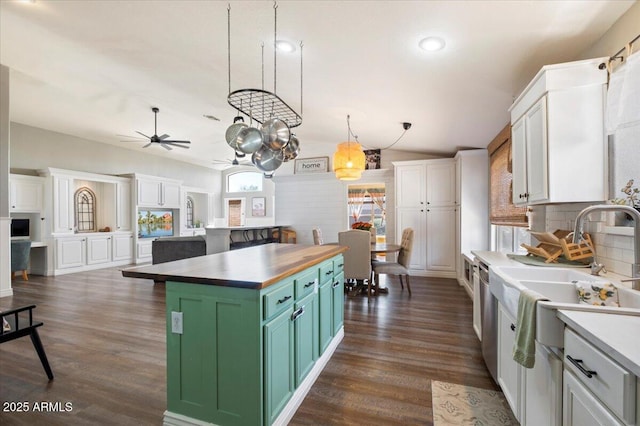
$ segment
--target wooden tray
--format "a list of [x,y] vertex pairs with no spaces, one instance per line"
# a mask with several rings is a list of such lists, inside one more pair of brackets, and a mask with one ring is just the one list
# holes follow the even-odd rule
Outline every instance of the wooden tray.
[[545,263],[556,263],[558,258],[564,253],[564,249],[562,243],[567,243],[566,239],[571,233],[571,231],[561,230],[557,230],[553,233],[547,232],[529,232],[541,243],[534,247],[523,243],[521,246],[527,250],[529,255],[541,257],[545,259]]

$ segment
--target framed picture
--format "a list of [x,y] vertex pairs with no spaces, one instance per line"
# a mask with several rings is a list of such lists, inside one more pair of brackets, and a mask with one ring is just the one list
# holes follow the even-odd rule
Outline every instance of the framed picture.
[[264,197],[256,197],[252,198],[252,216],[257,217],[262,217],[266,216],[266,198]]
[[295,174],[318,173],[323,173],[328,172],[329,162],[329,157],[314,157],[316,158],[295,159],[295,165],[294,172]]
[[381,167],[380,160],[381,162],[381,156],[380,149],[373,149],[369,150],[364,150],[365,158],[365,170],[376,169],[380,169]]

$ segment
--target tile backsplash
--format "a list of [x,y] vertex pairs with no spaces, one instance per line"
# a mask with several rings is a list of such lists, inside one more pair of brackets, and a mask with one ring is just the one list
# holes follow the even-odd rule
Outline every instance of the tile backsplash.
[[[607,270],[625,276],[631,276],[632,266],[634,259],[633,235],[626,230],[619,227],[611,228],[614,224],[613,213],[591,213],[585,224],[585,231],[590,233],[596,247],[597,259],[599,263],[604,263]],[[591,204],[587,203],[577,203],[573,204],[561,204],[538,206],[532,206],[530,214],[531,230],[553,232],[558,229],[573,230],[576,217],[580,211]]]

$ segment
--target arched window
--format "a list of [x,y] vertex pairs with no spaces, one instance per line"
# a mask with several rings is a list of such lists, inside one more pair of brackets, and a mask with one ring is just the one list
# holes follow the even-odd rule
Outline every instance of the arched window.
[[227,192],[231,193],[236,192],[261,192],[263,189],[263,173],[248,171],[229,174],[227,177]]
[[80,232],[97,232],[96,223],[96,197],[93,191],[85,186],[76,191],[75,196],[75,215],[77,231]]
[[186,222],[187,228],[193,228],[194,222],[194,201],[192,197],[191,196],[187,196],[186,203]]

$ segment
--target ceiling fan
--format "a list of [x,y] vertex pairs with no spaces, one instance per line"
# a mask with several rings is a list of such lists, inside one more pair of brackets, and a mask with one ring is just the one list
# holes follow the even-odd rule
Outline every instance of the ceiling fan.
[[142,147],[146,148],[155,143],[159,144],[164,148],[168,150],[172,150],[171,146],[183,148],[187,149],[190,147],[185,145],[192,142],[183,140],[171,140],[167,138],[171,137],[167,134],[164,134],[160,136],[157,135],[157,113],[159,112],[159,108],[153,106],[152,110],[154,114],[154,132],[153,136],[149,136],[139,131],[135,131],[149,140],[149,143],[148,143]]

